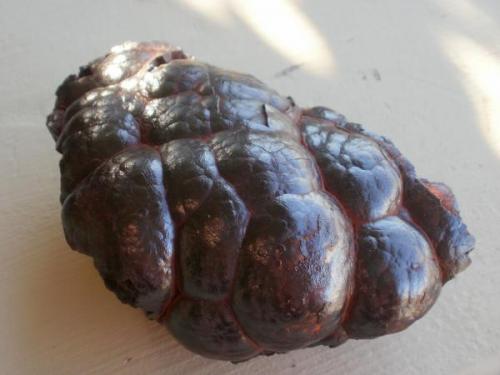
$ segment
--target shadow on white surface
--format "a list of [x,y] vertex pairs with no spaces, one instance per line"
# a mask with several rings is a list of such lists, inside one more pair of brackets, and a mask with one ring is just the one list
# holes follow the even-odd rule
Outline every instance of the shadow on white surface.
[[457,13],[463,22],[443,31],[440,41],[443,49],[450,61],[461,74],[464,86],[478,117],[478,126],[486,142],[500,159],[500,57],[492,51],[494,47],[487,41],[482,41],[473,37],[474,33],[470,31],[470,27],[481,28],[488,24],[490,31],[500,36],[500,28],[485,11],[475,4],[468,0],[460,0],[458,4],[461,11]]
[[205,16],[210,21],[220,23],[224,26],[228,25],[231,16],[236,17],[239,21],[244,23],[271,48],[287,59],[291,65],[303,65],[305,70],[314,75],[323,76],[330,76],[334,71],[335,66],[333,52],[323,36],[314,23],[305,14],[297,2],[288,0],[216,0],[212,1],[196,0],[179,0],[180,3]]
[[500,375],[500,351],[493,356],[485,359],[481,361],[481,363],[475,365],[459,373],[459,375]]

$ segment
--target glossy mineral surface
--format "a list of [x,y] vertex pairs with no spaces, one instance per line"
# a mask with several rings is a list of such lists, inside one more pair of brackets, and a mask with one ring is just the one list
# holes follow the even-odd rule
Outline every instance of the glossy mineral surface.
[[71,247],[92,257],[106,284],[124,302],[141,308],[150,316],[167,325],[176,338],[190,350],[208,357],[241,362],[260,354],[268,354],[321,344],[335,346],[350,338],[370,338],[403,330],[426,313],[438,296],[442,285],[468,266],[474,240],[461,221],[453,194],[446,185],[417,178],[413,167],[387,139],[368,132],[325,107],[299,108],[290,97],[283,97],[252,76],[227,71],[190,58],[179,49],[164,43],[128,43],[113,48],[108,54],[81,68],[79,74],[69,76],[57,90],[57,102],[46,123],[61,154],[61,197],[65,235]]

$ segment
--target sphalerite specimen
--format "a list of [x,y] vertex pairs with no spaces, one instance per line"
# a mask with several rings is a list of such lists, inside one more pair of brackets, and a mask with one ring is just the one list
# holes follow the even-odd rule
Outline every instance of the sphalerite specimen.
[[277,353],[319,344],[335,346],[350,338],[371,338],[403,330],[426,313],[434,303],[443,284],[467,267],[474,240],[461,220],[453,194],[446,185],[417,178],[413,167],[390,141],[346,120],[343,116],[326,107],[299,108],[290,97],[283,97],[252,76],[217,68],[187,56],[182,50],[165,43],[128,43],[112,48],[111,52],[81,68],[78,75],[70,75],[57,90],[57,101],[47,124],[60,153],[62,216],[66,238],[71,248],[91,256],[107,287],[124,302],[143,309],[149,316],[168,326],[173,335],[186,347],[202,356],[239,362],[261,354]]

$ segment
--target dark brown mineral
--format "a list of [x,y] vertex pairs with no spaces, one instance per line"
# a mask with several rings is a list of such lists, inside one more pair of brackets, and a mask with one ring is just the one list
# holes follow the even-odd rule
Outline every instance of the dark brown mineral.
[[62,215],[66,239],[72,248],[91,256],[106,285],[124,302],[142,309],[150,316],[165,324],[177,339],[190,350],[207,357],[240,362],[261,354],[284,352],[317,344],[337,346],[349,338],[370,338],[401,331],[425,314],[434,303],[443,284],[467,267],[474,240],[462,223],[453,194],[445,185],[417,178],[413,167],[387,138],[370,133],[327,107],[301,108],[253,77],[214,67],[187,56],[180,49],[164,43],[128,43],[113,48],[108,54],[81,68],[79,74],[69,76],[57,90],[57,104],[46,122],[60,153]]

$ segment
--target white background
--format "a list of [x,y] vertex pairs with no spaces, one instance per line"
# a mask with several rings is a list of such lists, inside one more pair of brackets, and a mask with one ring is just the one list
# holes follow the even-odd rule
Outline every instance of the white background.
[[[500,374],[500,122],[500,2],[483,0],[367,0],[345,1],[241,0],[203,1],[189,0],[41,1],[1,0],[0,9],[0,374],[79,374],[84,373],[167,374]],[[160,326],[146,320],[140,312],[121,304],[106,290],[88,258],[71,251],[64,241],[60,220],[58,155],[43,122],[53,106],[55,88],[67,74],[77,71],[78,66],[106,52],[113,45],[126,40],[153,40],[168,40],[201,59],[220,66],[251,73],[304,106],[321,104],[331,106],[369,129],[390,137],[416,166],[420,175],[450,184],[458,198],[464,219],[478,239],[471,268],[444,287],[441,297],[427,316],[402,333],[370,341],[351,341],[337,349],[315,348],[255,360],[239,365],[207,360],[186,351]],[[287,74],[278,72],[293,65],[301,65]]]

